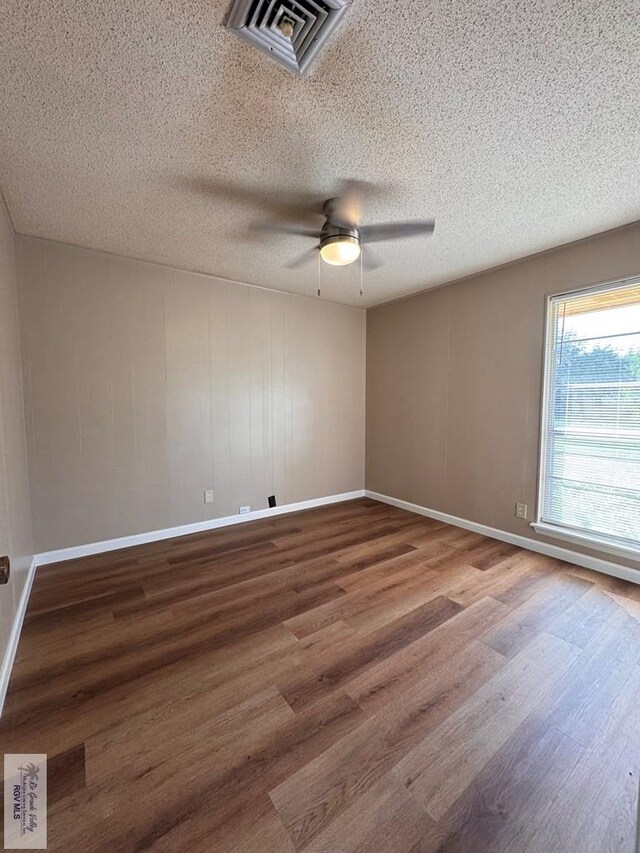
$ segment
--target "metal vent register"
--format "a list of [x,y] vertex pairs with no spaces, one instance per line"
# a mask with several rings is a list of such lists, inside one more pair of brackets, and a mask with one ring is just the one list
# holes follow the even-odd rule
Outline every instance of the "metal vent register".
[[243,38],[256,46],[295,74],[304,74],[350,5],[353,0],[325,0],[318,2],[311,0],[235,0],[227,22],[227,27]]

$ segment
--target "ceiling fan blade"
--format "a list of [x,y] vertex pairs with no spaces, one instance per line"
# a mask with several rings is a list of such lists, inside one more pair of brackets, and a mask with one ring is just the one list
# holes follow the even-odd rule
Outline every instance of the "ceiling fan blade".
[[435,220],[425,220],[423,221],[388,223],[361,227],[360,232],[361,239],[366,243],[405,238],[431,234],[434,230],[435,224]]
[[320,230],[313,228],[308,228],[296,226],[290,226],[282,224],[274,224],[266,222],[256,222],[250,224],[250,229],[254,231],[310,237],[319,241],[320,235]]
[[280,193],[268,188],[237,183],[206,177],[198,178],[178,178],[174,181],[181,189],[202,195],[214,201],[245,207],[253,208],[254,216],[257,209],[286,221],[304,220],[308,222],[321,217],[322,199],[310,193]]
[[383,266],[384,265],[376,253],[365,246],[362,250],[362,262],[364,270],[369,271],[373,271]]
[[315,248],[308,250],[301,255],[285,264],[284,266],[289,269],[298,269],[309,263],[315,255],[319,248],[315,247]]

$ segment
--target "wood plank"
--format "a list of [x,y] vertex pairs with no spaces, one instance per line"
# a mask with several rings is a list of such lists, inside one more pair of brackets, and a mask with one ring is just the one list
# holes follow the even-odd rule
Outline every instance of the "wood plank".
[[435,730],[394,768],[394,772],[434,819],[439,820],[463,793],[497,750],[501,748],[519,725],[549,698],[571,663],[578,657],[578,649],[558,638],[542,634],[537,637]]
[[504,655],[511,657],[516,654],[530,641],[549,626],[556,624],[568,609],[592,588],[592,584],[582,579],[568,575],[561,578],[548,579],[539,591],[501,620],[489,631],[483,634],[482,641]]
[[550,798],[533,835],[520,849],[528,853],[564,853],[571,850],[579,850],[585,853],[634,853],[636,838],[640,757],[640,680],[637,676],[628,681],[609,708],[609,713],[589,748],[585,750],[556,797]]
[[52,808],[60,801],[78,791],[84,789],[86,782],[85,753],[85,744],[80,744],[56,755],[47,757],[47,808]]
[[271,797],[298,850],[303,848],[354,802],[360,798],[400,760],[429,731],[433,729],[495,672],[504,662],[503,657],[476,642],[462,654],[430,672],[430,679],[423,679],[404,692],[401,703],[389,704],[272,791]]
[[422,636],[459,612],[460,607],[444,597],[439,597],[414,610],[386,627],[366,636],[362,642],[349,650],[341,651],[338,657],[329,663],[322,661],[304,675],[280,685],[281,692],[294,710],[307,706],[322,696],[326,695],[363,671],[374,662],[382,660]]
[[378,662],[363,673],[349,680],[344,686],[345,691],[355,699],[364,710],[371,713],[391,703],[403,701],[407,691],[419,680],[429,679],[432,673],[455,658],[458,653],[476,641],[484,629],[501,615],[508,608],[490,598],[484,598],[388,658]]
[[342,814],[304,849],[309,853],[380,853],[380,851],[408,851],[430,824],[430,819],[400,785],[391,778],[383,779],[363,797],[355,802],[352,807]]
[[465,792],[439,820],[428,829],[413,852],[438,850],[444,853],[503,853],[523,849],[535,834],[540,816],[545,814],[553,799],[553,793],[560,789],[584,751],[575,741],[543,722],[542,716],[535,715],[522,724],[475,778]]

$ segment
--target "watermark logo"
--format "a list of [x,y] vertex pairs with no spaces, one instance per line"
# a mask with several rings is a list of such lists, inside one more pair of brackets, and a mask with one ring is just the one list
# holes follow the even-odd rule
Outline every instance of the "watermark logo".
[[6,850],[37,849],[45,849],[47,844],[47,756],[43,754],[4,754],[4,846]]

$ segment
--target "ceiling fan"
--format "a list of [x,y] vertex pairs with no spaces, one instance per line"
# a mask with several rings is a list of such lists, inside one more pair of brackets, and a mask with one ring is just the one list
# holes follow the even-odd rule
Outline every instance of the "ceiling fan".
[[362,254],[363,268],[370,270],[378,268],[382,264],[367,250],[362,252],[363,247],[376,242],[430,235],[434,232],[435,220],[398,222],[370,225],[362,225],[362,199],[369,190],[370,185],[357,181],[345,181],[340,184],[337,194],[323,203],[321,210],[325,223],[320,227],[311,227],[265,222],[255,222],[251,226],[255,230],[302,236],[317,241],[317,245],[284,266],[293,269],[305,265],[318,251],[323,262],[334,266],[346,266],[358,260]]

